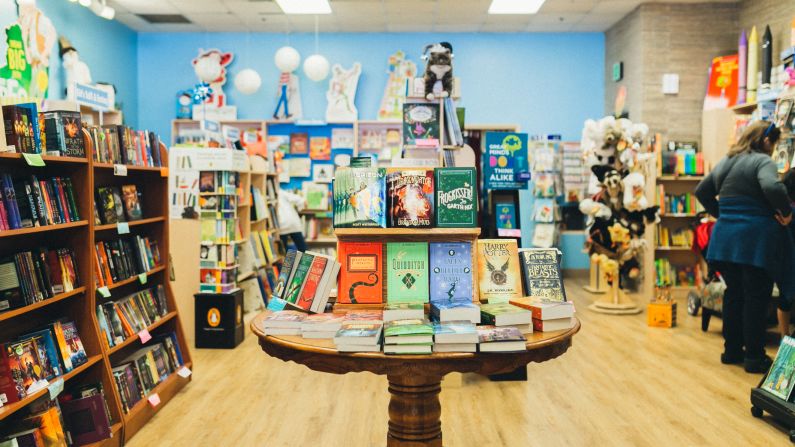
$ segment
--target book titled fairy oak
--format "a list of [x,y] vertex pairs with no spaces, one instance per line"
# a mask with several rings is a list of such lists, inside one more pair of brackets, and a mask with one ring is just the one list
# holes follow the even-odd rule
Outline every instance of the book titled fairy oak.
[[494,239],[482,239],[477,241],[478,253],[478,272],[480,295],[481,301],[496,302],[507,302],[511,299],[521,297],[522,293],[521,275],[518,257],[518,246],[516,240]]
[[477,198],[476,187],[477,181],[476,170],[472,168],[449,168],[435,168],[436,212],[436,226],[442,228],[467,227],[475,227],[477,223]]

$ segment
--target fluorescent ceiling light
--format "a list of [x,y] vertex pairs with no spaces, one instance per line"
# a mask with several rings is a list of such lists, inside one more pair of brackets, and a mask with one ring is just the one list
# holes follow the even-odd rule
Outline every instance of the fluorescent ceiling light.
[[276,2],[285,14],[331,14],[331,8],[328,0],[276,0]]
[[105,5],[103,5],[103,9],[100,11],[99,16],[105,19],[109,20],[113,20],[115,16],[115,9],[112,7]]
[[546,0],[493,0],[488,11],[489,14],[533,14],[537,13]]

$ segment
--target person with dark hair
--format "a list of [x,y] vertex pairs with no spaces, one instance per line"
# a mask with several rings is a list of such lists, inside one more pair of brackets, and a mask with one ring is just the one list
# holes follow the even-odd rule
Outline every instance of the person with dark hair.
[[793,251],[792,237],[786,227],[792,220],[792,211],[786,187],[779,178],[776,165],[770,156],[781,132],[774,124],[767,121],[758,121],[750,124],[729,152],[697,186],[696,196],[707,212],[717,219],[707,253],[707,260],[720,272],[726,283],[723,308],[724,353],[720,356],[723,364],[744,363],[745,371],[753,373],[765,373],[773,362],[764,350],[767,309],[771,299],[774,280],[779,286],[783,297],[793,297],[790,270],[790,258]]
[[[781,287],[779,284],[780,296],[777,312],[777,316],[779,331],[782,337],[790,335],[791,310],[795,296],[784,296],[781,291]],[[793,209],[795,212],[795,168],[788,171],[783,177],[782,182],[785,186]],[[795,241],[795,223],[790,223],[789,227],[790,233]],[[792,253],[791,265],[795,265],[795,253]],[[790,276],[795,275],[794,271]]]

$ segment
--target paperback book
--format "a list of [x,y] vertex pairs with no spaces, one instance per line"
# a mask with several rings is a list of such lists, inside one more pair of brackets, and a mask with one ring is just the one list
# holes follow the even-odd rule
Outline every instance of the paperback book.
[[560,266],[560,253],[556,248],[540,249],[520,249],[519,252],[525,293],[524,295],[539,299],[543,301],[566,302],[566,296]]
[[382,168],[370,168],[340,168],[336,170],[333,186],[333,222],[335,228],[378,227],[386,228],[386,171]]
[[507,302],[511,299],[522,297],[522,288],[521,275],[518,256],[518,246],[516,241],[511,239],[481,239],[477,241],[478,253],[478,269],[480,296],[480,301],[497,302]]
[[386,249],[387,267],[386,271],[387,285],[387,302],[392,303],[408,302],[423,303],[429,302],[428,251],[428,244],[424,242],[397,242],[393,243],[386,243]]
[[461,301],[471,303],[473,298],[472,245],[468,242],[431,242],[429,246],[430,254],[430,302],[435,303]]
[[436,212],[436,226],[441,228],[470,227],[477,227],[477,176],[475,168],[462,168],[448,167],[448,168],[435,168]]
[[389,227],[430,228],[434,223],[434,177],[433,170],[419,169],[406,170],[398,168],[390,168],[387,172],[387,193],[389,213]]

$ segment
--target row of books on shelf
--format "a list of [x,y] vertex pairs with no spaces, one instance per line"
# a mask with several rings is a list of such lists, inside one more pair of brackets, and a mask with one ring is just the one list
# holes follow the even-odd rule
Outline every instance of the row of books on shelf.
[[95,243],[94,262],[97,275],[97,287],[106,287],[147,272],[160,265],[162,261],[157,241],[144,236],[133,235],[126,237],[120,237],[116,239],[111,239]]
[[109,125],[105,126],[90,126],[86,128],[92,140],[92,157],[95,162],[153,167],[159,167],[163,165],[160,156],[160,138],[153,132],[133,129],[127,126],[119,125]]
[[360,168],[340,168],[336,171],[333,188],[333,222],[335,228],[360,227],[421,228],[444,227],[476,227],[478,205],[476,185],[477,181],[475,168],[387,168],[365,167]]
[[270,220],[270,227],[275,228],[279,227],[276,210],[276,206],[275,201],[269,201],[274,199],[266,199],[260,190],[252,187],[251,190],[251,194],[253,205],[251,211],[251,221],[258,221],[264,219]]
[[217,194],[240,195],[237,189],[239,184],[239,176],[237,172],[231,171],[201,171],[199,178],[199,189],[200,193],[209,194]]
[[0,403],[7,404],[17,402],[48,386],[49,382],[87,362],[88,358],[74,321],[58,320],[41,329],[18,337],[14,340],[3,343],[0,353]]
[[672,230],[667,227],[662,225],[657,225],[657,247],[676,247],[689,248],[693,247],[694,237],[694,232],[691,228],[685,227]]
[[141,205],[141,194],[135,184],[128,184],[120,187],[112,186],[96,187],[96,199],[94,211],[94,216],[95,224],[112,224],[122,222],[129,222],[139,220],[143,218],[143,211]]
[[39,248],[34,250],[17,253],[0,261],[0,313],[33,304],[73,290],[80,285],[75,253],[71,249],[65,248],[53,249]]
[[110,348],[123,342],[130,337],[137,336],[143,330],[147,329],[166,315],[169,311],[163,286],[161,285],[132,294],[120,299],[99,304],[96,311],[100,327]]
[[3,172],[0,176],[0,186],[2,190],[2,200],[0,200],[0,230],[9,230],[35,227],[79,221],[80,215],[71,178],[65,177],[40,178],[34,175],[13,179],[11,175]]
[[274,238],[270,235],[268,231],[262,230],[264,231],[252,231],[249,237],[249,243],[253,251],[255,261],[254,266],[261,267],[274,264],[280,257],[280,253],[278,247],[275,243]]
[[226,216],[222,218],[217,218],[213,216],[202,216],[200,223],[200,235],[202,244],[227,244],[241,240],[242,236],[238,221],[236,217]]
[[26,412],[18,416],[14,415],[13,419],[0,427],[0,445],[9,447],[22,446],[30,447],[77,446],[98,442],[111,437],[111,414],[105,398],[105,391],[101,383],[90,383],[67,387],[55,400],[50,400],[46,395],[30,404]]
[[279,300],[284,306],[314,313],[324,313],[332,290],[336,286],[341,264],[333,257],[316,252],[309,251],[303,252],[290,249],[286,255],[280,273],[273,291],[272,299]]
[[80,113],[73,111],[55,111],[39,112],[35,103],[24,103],[20,104],[2,106],[2,113],[5,143],[4,147],[0,148],[0,152],[35,153],[43,153],[56,156],[85,157],[85,147]]
[[112,369],[112,374],[120,396],[123,410],[126,414],[138,403],[144,399],[161,383],[172,374],[176,373],[184,364],[180,347],[175,333],[173,332],[155,338],[153,342],[133,353]]
[[679,265],[673,264],[666,258],[655,259],[656,286],[663,286],[688,287],[694,287],[698,288],[702,287],[703,281],[701,272],[701,268],[699,264],[691,265]]
[[[387,354],[429,354],[434,352],[500,352],[525,350],[525,335],[537,331],[552,331],[569,329],[574,326],[574,305],[569,302],[542,302],[527,298],[522,298],[506,303],[493,303],[477,305],[471,302],[432,303],[430,315],[425,315],[423,304],[407,303],[387,305],[384,310],[352,311],[344,314],[326,313],[308,315],[298,311],[288,310],[273,311],[263,322],[263,330],[266,335],[291,335],[311,339],[332,339],[339,352],[383,352]],[[269,304],[269,310],[279,306]]]
[[660,214],[696,214],[705,210],[693,193],[675,194],[671,194],[665,193],[665,188],[662,183],[657,186],[657,203],[660,207]]
[[307,241],[312,241],[322,239],[331,239],[335,238],[334,233],[333,223],[331,218],[302,215],[301,217],[304,229],[304,235]]
[[697,143],[681,143],[669,142],[669,149],[661,151],[659,156],[658,163],[660,163],[660,172],[664,175],[704,175],[704,160],[702,152],[698,152]]
[[[2,114],[4,129],[5,146],[1,150],[6,151],[24,153],[41,153],[41,140],[39,114],[35,103],[22,103],[24,104],[8,105],[2,106]],[[77,126],[78,132],[81,127]]]

